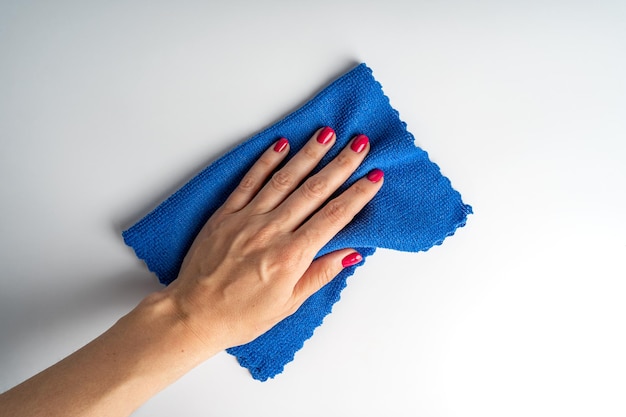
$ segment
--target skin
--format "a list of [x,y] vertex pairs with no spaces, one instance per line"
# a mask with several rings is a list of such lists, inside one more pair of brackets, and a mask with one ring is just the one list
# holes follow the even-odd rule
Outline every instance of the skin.
[[370,201],[382,186],[382,178],[375,182],[363,177],[336,198],[324,204],[331,195],[359,166],[369,151],[369,143],[360,153],[348,146],[324,168],[299,186],[335,142],[334,134],[326,144],[317,142],[318,130],[305,146],[278,171],[273,172],[288,154],[288,146],[278,152],[272,145],[258,160],[224,204],[207,222],[196,238],[184,260],[178,278],[167,288],[149,295],[135,308],[100,336],[65,359],[0,395],[0,416],[127,416],[150,398],[193,368],[224,349],[251,341],[297,310],[306,299],[335,277],[344,268],[342,260],[354,254],[354,249],[339,250],[313,260],[318,251]]

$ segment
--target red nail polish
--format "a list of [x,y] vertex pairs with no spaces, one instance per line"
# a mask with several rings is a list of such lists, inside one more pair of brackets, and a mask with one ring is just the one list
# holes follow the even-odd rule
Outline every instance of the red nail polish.
[[274,151],[278,153],[282,152],[287,146],[288,144],[289,143],[287,139],[283,137],[284,138],[280,138],[274,147]]
[[321,144],[325,144],[329,142],[332,138],[334,134],[335,133],[333,129],[327,126],[322,129],[319,133],[317,137],[317,142]]
[[357,136],[354,140],[351,145],[351,148],[354,152],[359,153],[363,151],[367,145],[369,141],[368,137],[362,134]]
[[353,252],[342,259],[342,265],[344,268],[347,267],[357,264],[363,260],[362,255],[357,252]]
[[376,168],[372,170],[367,174],[367,179],[372,182],[375,183],[379,182],[384,176],[384,172],[381,170],[377,168]]

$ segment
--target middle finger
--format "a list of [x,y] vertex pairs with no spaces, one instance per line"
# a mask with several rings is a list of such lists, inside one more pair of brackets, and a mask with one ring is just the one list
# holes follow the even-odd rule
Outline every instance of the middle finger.
[[364,135],[358,135],[332,161],[316,174],[310,177],[274,211],[285,228],[289,230],[294,230],[314,212],[347,180],[363,161],[369,150],[369,138]]
[[285,164],[285,166],[275,173],[268,182],[250,203],[255,212],[265,213],[272,210],[278,206],[298,185],[315,167],[332,146],[336,138],[334,130],[329,127],[324,127],[315,132],[313,136],[295,156]]

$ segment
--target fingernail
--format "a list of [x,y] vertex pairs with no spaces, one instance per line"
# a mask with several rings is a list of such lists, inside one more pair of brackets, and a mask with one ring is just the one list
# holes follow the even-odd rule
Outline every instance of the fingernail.
[[287,139],[283,137],[284,138],[280,138],[274,147],[274,151],[278,153],[282,152],[287,146],[288,144],[289,143]]
[[354,152],[359,153],[363,151],[367,145],[369,141],[368,137],[365,135],[361,134],[356,137],[351,145],[351,148]]
[[379,182],[384,176],[384,172],[381,170],[377,168],[376,168],[372,170],[367,174],[367,179],[372,182],[375,183]]
[[344,268],[347,267],[357,264],[363,260],[362,255],[357,252],[353,252],[342,259],[342,265]]
[[335,133],[333,129],[327,126],[322,129],[319,133],[317,137],[317,141],[321,144],[325,144],[329,142],[332,138],[334,134]]

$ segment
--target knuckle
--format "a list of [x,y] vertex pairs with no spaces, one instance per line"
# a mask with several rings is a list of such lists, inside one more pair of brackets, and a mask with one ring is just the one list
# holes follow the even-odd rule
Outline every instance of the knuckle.
[[333,224],[337,224],[345,222],[348,216],[346,204],[341,201],[334,200],[329,202],[324,208],[322,212],[326,219],[327,219]]
[[346,153],[341,153],[335,158],[335,162],[339,167],[344,168],[351,167],[352,165],[352,158]]
[[274,165],[274,160],[270,158],[265,155],[262,155],[257,161],[258,165],[263,169],[266,170],[271,169]]
[[280,170],[273,175],[270,181],[271,186],[276,190],[282,192],[287,190],[293,185],[294,181],[293,175],[289,172],[284,170]]
[[319,158],[319,154],[318,153],[315,149],[310,146],[305,146],[302,150],[302,152],[307,158],[312,160],[316,160]]
[[300,230],[299,239],[299,243],[301,247],[308,248],[314,246],[319,239],[319,234],[320,236],[319,230],[312,228],[304,228]]
[[248,191],[253,190],[256,186],[257,182],[253,176],[249,174],[246,174],[240,182],[238,188],[243,191]]
[[301,188],[303,193],[307,198],[315,200],[321,198],[325,195],[328,186],[325,179],[315,176],[310,178],[303,184]]
[[270,243],[276,236],[279,232],[280,227],[278,223],[273,221],[265,224],[261,227],[253,237],[254,240],[264,245]]
[[365,183],[359,181],[354,184],[352,188],[352,191],[358,196],[368,195],[369,194],[369,190]]
[[328,266],[322,269],[317,277],[317,288],[321,288],[332,280],[336,275],[336,271],[332,268]]

